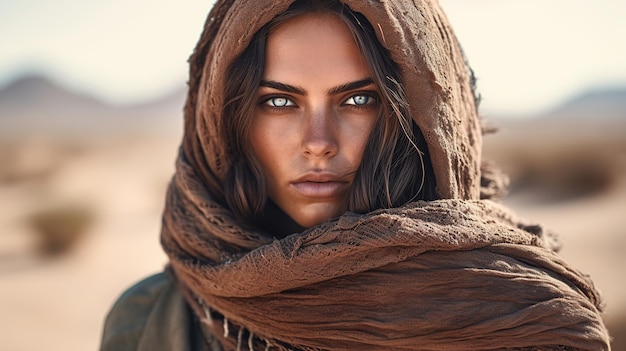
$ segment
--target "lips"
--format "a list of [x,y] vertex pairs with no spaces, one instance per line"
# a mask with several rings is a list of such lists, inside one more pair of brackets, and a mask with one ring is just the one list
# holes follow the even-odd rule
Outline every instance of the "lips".
[[312,173],[306,175],[291,183],[292,187],[300,194],[306,197],[319,198],[329,198],[341,196],[348,190],[349,184],[347,181],[341,179],[337,176],[333,174],[319,173]]

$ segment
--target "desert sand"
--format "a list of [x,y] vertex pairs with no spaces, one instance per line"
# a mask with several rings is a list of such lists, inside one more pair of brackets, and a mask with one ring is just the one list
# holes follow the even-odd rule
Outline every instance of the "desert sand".
[[[105,315],[120,293],[137,280],[162,269],[166,261],[158,240],[165,189],[174,169],[174,161],[180,137],[177,129],[168,134],[146,136],[132,135],[113,137],[53,138],[44,134],[0,139],[0,349],[16,351],[41,349],[56,350],[94,350],[98,348]],[[485,148],[488,157],[498,160],[511,175],[512,194],[505,199],[523,218],[540,223],[562,235],[564,257],[580,270],[591,275],[604,296],[606,304],[605,316],[615,338],[613,350],[624,350],[624,324],[626,320],[626,284],[622,281],[626,265],[626,138],[620,133],[600,132],[592,138],[587,127],[565,128],[559,123],[556,128],[538,127],[530,122],[523,125],[509,125],[498,135],[487,137]],[[61,217],[62,225],[70,226],[77,233],[51,249],[44,242],[46,223],[38,225],[36,219],[47,213]],[[623,122],[618,128],[625,131]]]

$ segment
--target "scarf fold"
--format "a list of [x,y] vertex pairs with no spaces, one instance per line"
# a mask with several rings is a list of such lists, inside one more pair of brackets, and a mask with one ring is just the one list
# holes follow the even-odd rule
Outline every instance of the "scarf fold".
[[[567,264],[553,251],[555,242],[535,226],[532,234],[507,208],[488,200],[442,200],[412,203],[400,208],[380,210],[364,215],[350,213],[301,233],[293,234],[281,240],[272,240],[241,227],[227,209],[215,202],[194,177],[190,167],[183,167],[181,158],[178,171],[169,190],[161,241],[170,259],[171,269],[200,317],[206,320],[206,305],[235,325],[225,339],[235,346],[242,336],[234,331],[241,330],[288,349],[309,350],[458,350],[529,349],[539,346],[541,350],[609,350],[608,339],[600,314],[601,300],[590,279]],[[200,223],[204,229],[195,228]]]
[[227,69],[260,27],[291,4],[292,0],[218,0],[207,20],[205,30],[190,61],[189,91],[185,109],[185,134],[166,201],[161,238],[162,245],[169,258],[169,270],[194,311],[227,350],[541,350],[610,350],[608,334],[600,316],[601,300],[590,279],[567,264],[554,252],[560,244],[539,226],[524,225],[508,209],[492,201],[479,199],[501,195],[506,184],[504,176],[481,159],[481,128],[471,87],[472,81],[461,50],[443,12],[435,0],[391,1],[344,0],[344,4],[366,16],[401,71],[412,116],[427,142],[440,199],[364,214],[349,214],[277,241],[243,226],[224,204],[223,181],[230,163],[220,131]]

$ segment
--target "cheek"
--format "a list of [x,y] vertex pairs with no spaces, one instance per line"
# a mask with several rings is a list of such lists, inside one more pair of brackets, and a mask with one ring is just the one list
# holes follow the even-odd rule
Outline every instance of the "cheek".
[[273,160],[274,148],[271,142],[267,142],[272,139],[265,136],[257,131],[252,133],[251,134],[250,143],[251,151],[258,161],[261,167],[263,172],[266,177],[268,176],[268,170],[272,168],[272,164],[267,164]]
[[377,118],[375,116],[370,119],[356,125],[353,125],[344,136],[345,144],[349,152],[350,163],[356,168],[360,167],[361,162],[371,136],[375,129],[380,127],[376,122]]
[[264,175],[270,187],[277,176],[281,174],[281,166],[284,162],[286,141],[284,136],[286,132],[280,129],[280,125],[276,125],[276,123],[266,123],[263,118],[259,118],[251,124],[250,143],[251,150],[260,164]]

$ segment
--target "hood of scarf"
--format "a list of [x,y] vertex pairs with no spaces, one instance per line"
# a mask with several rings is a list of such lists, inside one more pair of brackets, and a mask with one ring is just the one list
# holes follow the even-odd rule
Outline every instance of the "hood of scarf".
[[169,269],[197,315],[228,349],[329,350],[481,350],[506,349],[531,350],[540,345],[542,350],[610,350],[607,333],[600,315],[601,300],[590,279],[568,265],[553,252],[557,244],[538,227],[523,226],[506,208],[479,198],[499,193],[504,179],[490,167],[481,166],[481,125],[475,104],[470,77],[461,49],[437,1],[348,0],[343,2],[370,20],[380,41],[400,67],[412,116],[426,139],[441,201],[411,203],[404,207],[360,215],[351,213],[278,241],[242,227],[229,209],[223,206],[223,181],[230,162],[220,133],[226,71],[235,58],[245,49],[254,33],[293,2],[288,0],[223,0],[214,5],[190,62],[189,92],[185,108],[185,130],[174,177],[169,187],[163,218],[161,243],[170,260]]
[[[399,65],[412,117],[421,130],[427,143],[436,179],[437,191],[441,198],[479,199],[480,193],[480,171],[482,140],[481,124],[475,104],[470,75],[462,52],[443,12],[435,1],[375,1],[353,0],[344,2],[353,10],[362,13],[375,28],[378,39],[389,51],[393,60]],[[224,177],[230,163],[220,133],[226,76],[229,66],[247,46],[256,31],[278,14],[286,10],[294,0],[219,1],[209,16],[204,32],[190,60],[191,67],[188,98],[185,110],[185,124],[184,151],[205,182],[211,185],[213,193],[221,193],[220,182]]]

